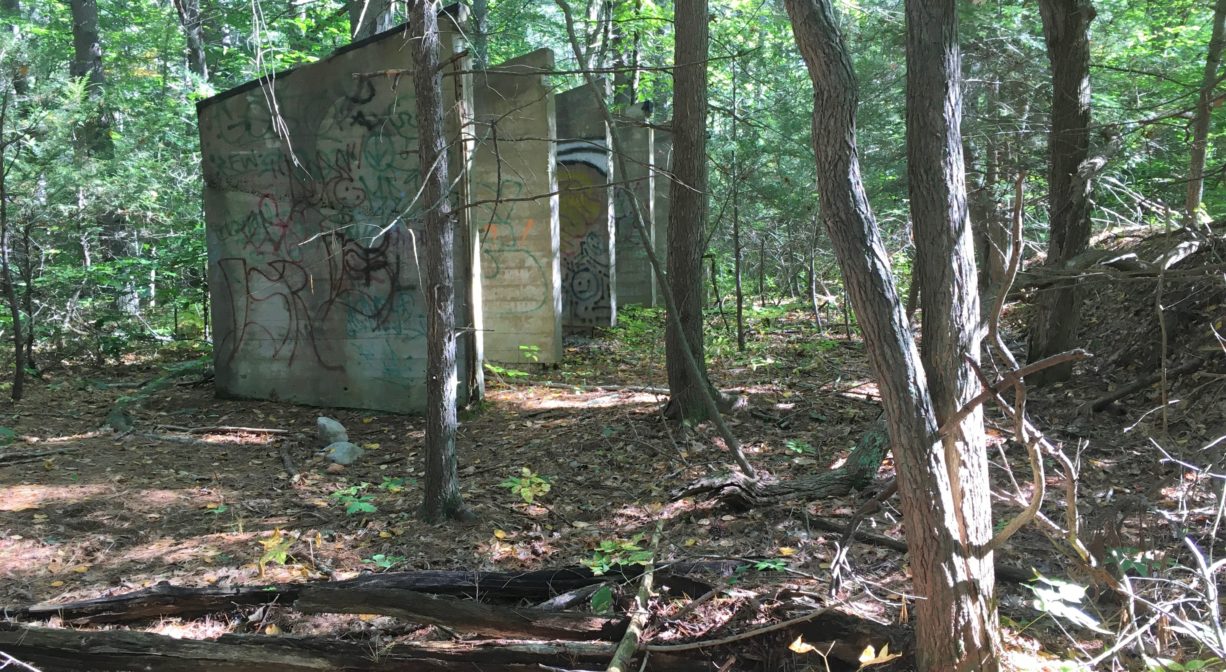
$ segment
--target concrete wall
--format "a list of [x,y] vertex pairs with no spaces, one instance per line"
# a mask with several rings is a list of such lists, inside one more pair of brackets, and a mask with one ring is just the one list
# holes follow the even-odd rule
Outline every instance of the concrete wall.
[[[225,396],[281,400],[305,404],[419,412],[425,402],[426,314],[417,259],[423,255],[421,204],[414,199],[420,184],[412,77],[355,79],[354,74],[412,67],[403,30],[396,29],[342,49],[328,59],[241,86],[198,104],[205,186],[205,203],[217,390]],[[460,401],[479,393],[479,338],[472,315],[473,243],[465,211],[461,210],[456,245],[456,288]],[[471,89],[464,77],[443,77],[447,135],[455,139],[472,105],[461,98]],[[462,47],[452,31],[454,19],[446,13],[440,16],[444,61]],[[468,143],[454,142],[450,162],[453,177],[464,164]],[[447,67],[463,71],[464,60]]]
[[614,209],[616,228],[616,288],[619,305],[633,305],[656,306],[658,300],[656,282],[648,257],[637,229],[634,201],[637,200],[641,217],[649,239],[654,242],[656,234],[654,212],[655,204],[653,171],[654,155],[654,139],[653,128],[628,123],[619,125],[612,130],[616,140],[615,147],[624,153],[624,160],[617,163],[618,168],[625,168],[616,181],[626,183],[615,186]]
[[[672,157],[673,153],[672,136],[670,132],[656,129],[654,140],[654,185],[655,252],[660,263],[666,266],[668,257],[667,236],[669,226],[670,206],[670,198],[672,186]],[[663,298],[659,297],[662,305]]]
[[474,98],[478,140],[471,175],[473,202],[500,199],[524,199],[547,194],[555,194],[531,200],[512,200],[475,206],[471,216],[481,241],[481,259],[485,356],[492,361],[554,363],[562,360],[562,309],[558,181],[554,142],[548,139],[556,137],[554,96],[543,75],[554,68],[554,53],[546,48],[517,58],[474,76]]
[[563,326],[570,330],[616,325],[616,253],[614,247],[616,237],[613,214],[612,191],[606,186],[613,178],[608,128],[587,86],[580,87],[556,95],[558,149],[557,150],[561,247]]

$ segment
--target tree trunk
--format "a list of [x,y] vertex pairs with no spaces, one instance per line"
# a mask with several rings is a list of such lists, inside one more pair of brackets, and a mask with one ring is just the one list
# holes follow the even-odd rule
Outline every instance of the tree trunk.
[[[707,411],[701,386],[708,385],[704,353],[702,310],[702,273],[701,262],[708,209],[707,199],[706,126],[707,98],[706,65],[708,42],[708,12],[706,0],[678,0],[676,7],[675,77],[673,134],[674,142],[673,171],[679,187],[672,189],[668,237],[668,275],[678,312],[681,332],[669,320],[666,331],[666,361],[674,417],[684,422],[698,422],[706,418]],[[697,377],[692,374],[681,352],[687,343],[700,370]]]
[[[0,0],[0,18],[4,18],[2,23],[8,23],[14,39],[18,41],[22,39],[16,20],[21,16],[20,4],[18,0]],[[14,92],[18,98],[23,97],[28,93],[28,77],[25,63],[20,61],[12,63],[10,75]]]
[[737,116],[737,75],[736,60],[731,63],[732,73],[732,148],[732,226],[734,254],[734,279],[736,298],[736,327],[738,351],[744,352],[746,345],[744,322],[744,296],[742,280],[742,250],[740,230],[739,203],[739,167],[737,156],[738,121]]
[[[1049,146],[1049,244],[1046,264],[1060,265],[1084,251],[1088,245],[1091,229],[1089,201],[1091,180],[1078,174],[1089,152],[1091,109],[1089,74],[1090,45],[1087,31],[1096,13],[1089,0],[1039,0],[1052,77],[1053,92]],[[1082,295],[1071,280],[1041,294],[1030,331],[1029,360],[1033,361],[1073,348],[1079,325]],[[1073,362],[1068,362],[1047,369],[1031,377],[1028,382],[1041,384],[1065,380],[1071,376]]]
[[455,436],[457,428],[456,406],[457,378],[454,290],[454,241],[456,220],[450,204],[448,167],[444,134],[441,77],[438,70],[440,44],[437,14],[439,9],[437,0],[417,0],[413,6],[410,27],[414,49],[414,81],[419,140],[419,165],[424,171],[422,196],[425,207],[425,296],[427,311],[427,399],[425,445],[426,473],[421,515],[426,521],[437,522],[445,518],[462,518],[468,515],[460,495],[456,462]]
[[185,35],[188,54],[188,66],[190,71],[206,82],[209,78],[202,24],[199,5],[199,0],[174,0],[174,4],[180,19],[180,23]]
[[[969,360],[978,362],[983,335],[972,229],[967,210],[961,131],[961,69],[956,0],[907,0],[907,110],[906,115],[909,195],[916,250],[916,269],[921,279],[922,334],[921,355],[938,427],[979,394],[980,386]],[[977,405],[943,441],[953,527],[939,552],[954,561],[955,580],[934,582],[917,608],[917,663],[921,669],[949,669],[970,663],[978,672],[998,670],[999,637],[993,596],[994,582],[992,554],[981,551],[992,538],[990,486],[982,408]],[[936,483],[918,479],[900,467],[899,480],[904,506],[924,507]]]
[[1226,0],[1216,0],[1211,37],[1208,47],[1203,78],[1193,124],[1193,134],[1186,205],[1185,224],[1190,225],[1195,224],[1203,195],[1205,161],[1212,109],[1211,102],[1218,80],[1218,71],[1221,61],[1223,46],[1226,39]]
[[22,327],[21,312],[11,267],[11,234],[7,208],[8,196],[6,178],[10,167],[6,154],[10,139],[3,136],[3,131],[6,126],[11,96],[7,87],[0,95],[0,272],[12,322],[14,369],[11,397],[13,401],[19,401],[23,397],[25,372],[24,349],[24,332]]
[[70,0],[72,18],[74,57],[70,67],[71,77],[86,79],[89,103],[97,108],[82,130],[80,148],[96,155],[109,155],[113,147],[109,132],[110,117],[103,105],[102,97],[105,80],[101,45],[98,23],[98,11],[96,0]]
[[470,27],[472,51],[473,69],[478,70],[484,70],[490,68],[489,57],[489,0],[472,0],[471,7]]
[[877,373],[898,475],[915,592],[923,598],[917,603],[917,635],[924,649],[918,659],[920,670],[995,669],[995,650],[981,620],[990,610],[991,593],[982,594],[981,558],[973,558],[963,544],[951,475],[956,473],[937,437],[936,412],[916,345],[912,338],[888,263],[888,255],[868,203],[861,177],[855,138],[857,91],[851,61],[840,33],[830,0],[785,0],[796,40],[813,81],[814,101],[813,130],[821,214],[844,275],[873,366]]
[[350,19],[352,41],[358,41],[390,29],[394,26],[393,0],[348,0],[348,12]]

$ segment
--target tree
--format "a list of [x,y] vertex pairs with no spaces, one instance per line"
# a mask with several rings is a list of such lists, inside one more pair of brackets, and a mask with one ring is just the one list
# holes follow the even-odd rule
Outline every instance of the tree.
[[[1087,249],[1091,232],[1090,211],[1091,171],[1085,163],[1089,153],[1091,112],[1089,27],[1096,13],[1090,0],[1040,0],[1039,4],[1052,79],[1051,129],[1049,135],[1049,173],[1048,177],[1049,239],[1046,265],[1059,267]],[[1059,283],[1039,296],[1038,308],[1030,327],[1029,358],[1031,362],[1068,350],[1074,345],[1080,321],[1082,295],[1073,279]],[[1049,368],[1031,377],[1028,382],[1042,384],[1068,379],[1072,372],[1072,361]]]
[[70,0],[72,19],[74,56],[69,70],[73,77],[86,79],[88,99],[95,110],[83,128],[79,143],[85,151],[100,155],[109,155],[113,149],[109,131],[111,117],[104,106],[103,93],[105,78],[103,67],[103,55],[98,24],[98,11],[96,0]]
[[199,4],[200,0],[173,0],[186,39],[188,54],[188,66],[190,71],[196,75],[203,81],[208,81],[209,77],[202,23]]
[[450,201],[449,175],[443,126],[442,87],[439,60],[438,0],[415,0],[410,19],[411,42],[414,54],[414,86],[418,127],[418,150],[423,182],[422,196],[425,206],[425,295],[427,310],[427,397],[425,447],[426,470],[422,516],[427,521],[436,522],[446,518],[464,518],[471,515],[465,508],[459,491],[455,438],[457,428],[456,405],[457,374],[454,287],[454,243],[456,220]]
[[[675,51],[673,138],[673,170],[675,183],[670,192],[671,201],[668,232],[668,278],[678,312],[680,331],[669,320],[666,331],[666,359],[673,417],[683,421],[698,422],[708,416],[702,385],[710,387],[706,374],[703,334],[702,258],[708,209],[707,197],[708,179],[706,148],[708,13],[706,0],[678,0],[675,13],[676,38]],[[699,366],[698,376],[692,373],[681,353],[687,346]]]
[[[961,127],[961,61],[955,0],[906,0],[907,45],[906,134],[910,202],[916,250],[916,269],[921,287],[922,328],[921,357],[930,390],[936,426],[942,426],[977,395],[980,387],[970,361],[978,362],[983,334],[972,229],[967,210]],[[956,527],[941,555],[951,554],[966,570],[959,582],[930,584],[937,592],[920,591],[927,598],[919,605],[919,662],[922,669],[951,669],[951,664],[974,660],[976,670],[996,670],[997,624],[993,598],[994,572],[991,553],[982,551],[992,539],[990,486],[982,410],[976,405],[943,440],[949,479]],[[912,506],[920,506],[934,484],[900,477],[913,491]],[[956,637],[948,637],[948,625],[952,626]]]
[[1211,104],[1214,92],[1220,80],[1218,71],[1221,61],[1223,47],[1226,42],[1226,0],[1216,0],[1211,37],[1208,46],[1203,77],[1194,118],[1186,204],[1186,223],[1195,224],[1203,196],[1205,163],[1212,109]]
[[[786,0],[795,38],[812,80],[814,101],[812,127],[821,215],[845,278],[879,384],[895,460],[915,590],[922,598],[916,606],[920,670],[993,669],[997,668],[991,609],[990,565],[964,525],[979,525],[966,515],[968,489],[983,488],[987,483],[968,483],[958,469],[959,456],[956,444],[943,444],[938,434],[937,406],[893,280],[886,251],[864,189],[856,144],[857,82],[830,0]],[[947,50],[952,1],[908,29],[920,32],[908,41],[918,58],[931,49]],[[955,60],[944,55],[933,64],[916,63],[948,80]],[[948,144],[957,124],[942,116],[936,123],[945,130],[936,137]],[[949,205],[957,189],[946,184],[939,204]],[[956,391],[934,386],[943,397],[942,409]],[[948,147],[938,154],[943,165],[953,158]],[[943,101],[952,94],[945,86],[934,93]],[[950,253],[964,253],[961,234]],[[961,280],[973,288],[974,273]],[[967,343],[966,335],[955,335],[955,342]],[[941,236],[934,227],[924,235]],[[946,299],[930,300],[935,307]],[[948,219],[937,224],[944,230]],[[942,179],[952,178],[952,168]]]
[[349,0],[348,5],[351,36],[354,41],[358,41],[392,28],[394,24],[393,0]]

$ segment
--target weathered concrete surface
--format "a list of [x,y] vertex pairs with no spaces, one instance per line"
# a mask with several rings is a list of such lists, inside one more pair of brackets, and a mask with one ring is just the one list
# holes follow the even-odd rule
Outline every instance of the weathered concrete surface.
[[[668,255],[667,237],[670,208],[670,198],[672,186],[672,158],[673,154],[672,133],[656,128],[654,142],[654,194],[655,250],[658,261],[666,267]],[[663,298],[659,297],[662,304]]]
[[[639,233],[636,220],[641,215],[648,238],[653,244],[656,236],[654,212],[655,205],[653,164],[654,160],[654,134],[650,127],[627,123],[616,126],[612,131],[616,140],[614,147],[624,153],[623,160],[617,162],[618,169],[624,168],[617,181],[623,183],[615,187],[614,212],[616,227],[616,291],[619,305],[657,306],[657,286],[650,262]],[[639,215],[635,212],[635,200],[637,200]]]
[[[422,254],[421,203],[414,200],[420,183],[412,76],[355,78],[354,74],[412,67],[403,30],[396,29],[342,49],[328,59],[244,85],[198,104],[203,161],[210,288],[215,337],[214,354],[218,393],[226,396],[282,400],[305,404],[419,412],[425,404],[426,313],[417,260]],[[474,246],[465,210],[460,209],[456,253],[459,400],[479,393],[479,332],[475,330],[471,300]],[[447,135],[456,139],[472,103],[461,100],[471,89],[463,76],[443,77]],[[440,15],[444,61],[461,48],[451,14]],[[449,161],[453,176],[463,167],[468,144],[454,141]],[[462,59],[446,66],[457,71],[467,67]]]
[[519,363],[531,362],[554,363],[562,359],[562,298],[561,287],[559,205],[555,143],[549,139],[556,137],[554,96],[543,75],[554,68],[554,52],[542,49],[506,62],[473,78],[478,142],[470,175],[474,203],[504,198],[503,202],[476,205],[471,212],[481,243],[484,345],[486,358],[493,361]]
[[585,85],[557,95],[557,150],[561,247],[563,327],[570,330],[612,326],[616,323],[617,298],[614,242],[616,238],[613,214],[612,190],[607,186],[612,178],[609,133],[598,104]]

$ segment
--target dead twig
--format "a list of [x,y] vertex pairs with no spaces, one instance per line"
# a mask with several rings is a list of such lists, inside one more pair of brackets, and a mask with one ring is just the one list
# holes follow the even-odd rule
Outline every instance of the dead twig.
[[654,577],[654,554],[658,548],[663,524],[662,519],[657,522],[651,543],[653,559],[643,563],[643,573],[630,615],[630,622],[606,669],[606,672],[622,672],[628,669],[634,656],[640,648],[640,638],[650,615],[649,605]]

